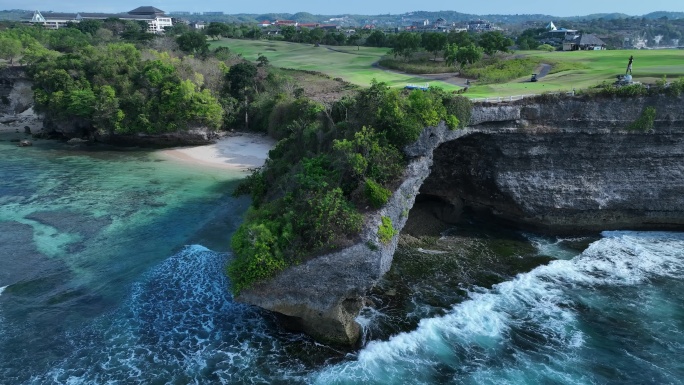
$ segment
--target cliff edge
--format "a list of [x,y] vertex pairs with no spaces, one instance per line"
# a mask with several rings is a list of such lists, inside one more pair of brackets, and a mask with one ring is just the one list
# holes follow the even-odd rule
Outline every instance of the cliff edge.
[[[452,132],[443,124],[425,129],[418,140],[404,150],[410,159],[401,184],[384,207],[368,215],[359,241],[351,247],[321,256],[283,271],[274,278],[242,291],[237,299],[281,314],[289,327],[303,331],[322,341],[351,345],[360,337],[360,328],[355,319],[364,302],[365,293],[389,270],[400,233],[418,194],[429,194],[455,205],[472,208],[509,222],[549,232],[597,231],[607,229],[652,229],[684,227],[684,114],[681,108],[684,98],[660,95],[628,99],[578,97],[564,98],[543,97],[511,103],[475,105],[469,126]],[[654,107],[656,111],[653,130],[628,132],[627,127],[641,116],[646,107]],[[377,235],[383,216],[390,219],[396,232],[389,242],[383,243]]]

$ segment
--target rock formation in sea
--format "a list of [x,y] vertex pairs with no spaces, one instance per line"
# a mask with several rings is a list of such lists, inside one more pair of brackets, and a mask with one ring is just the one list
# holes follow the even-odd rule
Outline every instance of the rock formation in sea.
[[[601,98],[595,97],[539,98],[509,103],[475,105],[470,125],[466,129],[451,131],[443,124],[425,129],[418,141],[404,149],[410,160],[401,184],[384,207],[369,214],[359,241],[351,247],[321,256],[284,271],[271,280],[257,284],[241,293],[238,300],[280,313],[290,327],[303,331],[320,340],[347,345],[354,344],[359,338],[360,328],[355,319],[363,305],[366,293],[389,270],[399,235],[384,243],[377,237],[383,218],[389,218],[397,235],[406,223],[408,213],[419,194],[426,194],[458,207],[465,207],[517,225],[550,232],[574,232],[610,229],[681,229],[684,225],[684,112],[681,108],[684,98],[660,95],[640,98]],[[656,109],[654,128],[646,132],[625,129],[650,105]]]

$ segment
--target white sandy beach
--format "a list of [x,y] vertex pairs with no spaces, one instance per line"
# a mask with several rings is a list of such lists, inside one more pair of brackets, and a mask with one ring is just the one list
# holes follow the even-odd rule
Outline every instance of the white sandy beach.
[[275,145],[276,141],[269,137],[260,134],[242,133],[220,139],[217,143],[209,145],[179,148],[164,150],[160,151],[160,155],[164,158],[177,160],[203,166],[236,170],[246,170],[253,168],[262,166],[267,158],[269,150]]

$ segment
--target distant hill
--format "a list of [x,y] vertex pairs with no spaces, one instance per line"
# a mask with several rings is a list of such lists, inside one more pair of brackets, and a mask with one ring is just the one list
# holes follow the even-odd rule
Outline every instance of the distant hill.
[[659,19],[663,17],[667,17],[669,19],[684,19],[684,12],[675,12],[660,11],[656,12],[653,12],[642,16],[645,18],[650,19]]
[[560,18],[566,20],[593,20],[600,19],[609,20],[629,18],[633,16],[622,13],[599,13],[595,14],[591,14],[583,16],[577,16]]
[[[603,19],[607,20],[633,18],[659,19],[665,17],[669,19],[684,19],[684,12],[658,11],[643,15],[629,15],[622,13],[602,13],[579,16],[564,17],[542,14],[521,14],[509,15],[495,14],[479,15],[462,13],[455,11],[416,11],[400,14],[362,15],[347,14],[337,15],[316,15],[306,12],[284,13],[246,14],[206,15],[183,16],[192,20],[219,21],[234,23],[256,23],[265,20],[294,20],[304,23],[321,22],[333,19],[344,19],[337,22],[346,25],[376,24],[381,25],[406,25],[418,20],[435,20],[442,17],[449,22],[462,23],[472,20],[482,19],[503,25],[510,24],[520,24],[533,21],[544,21],[561,20],[574,21]],[[20,20],[21,16],[33,11],[13,9],[0,11],[0,20]]]

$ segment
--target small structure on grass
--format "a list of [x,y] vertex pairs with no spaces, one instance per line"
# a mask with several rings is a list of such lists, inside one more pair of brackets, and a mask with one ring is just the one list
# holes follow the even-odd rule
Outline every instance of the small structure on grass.
[[584,34],[584,33],[562,43],[564,51],[587,50],[606,50],[606,43],[599,38],[595,35],[591,34]]

